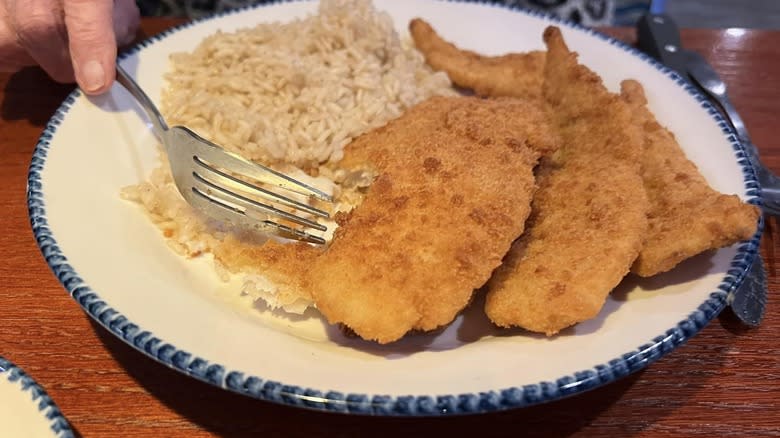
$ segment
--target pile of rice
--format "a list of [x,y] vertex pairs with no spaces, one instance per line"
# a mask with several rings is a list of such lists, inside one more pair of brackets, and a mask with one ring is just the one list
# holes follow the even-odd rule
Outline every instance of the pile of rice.
[[[341,179],[337,164],[343,155],[344,146],[361,133],[383,125],[417,103],[432,96],[454,94],[446,74],[433,72],[410,42],[399,37],[389,15],[376,11],[368,0],[322,0],[317,14],[287,23],[268,23],[230,33],[220,32],[207,38],[191,53],[179,53],[172,56],[167,89],[163,92],[161,109],[170,125],[184,125],[227,149],[302,179],[310,175],[319,176],[306,179],[327,190],[337,192]],[[123,189],[122,196],[141,205],[178,253],[192,257],[207,252],[223,241],[225,231],[194,212],[178,192],[173,182],[165,155],[161,153],[159,166],[144,183]],[[233,271],[227,262],[223,260],[228,271]]]

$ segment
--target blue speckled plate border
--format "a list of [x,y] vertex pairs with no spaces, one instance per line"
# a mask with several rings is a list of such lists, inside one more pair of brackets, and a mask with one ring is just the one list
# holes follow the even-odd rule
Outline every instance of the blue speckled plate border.
[[[580,393],[614,381],[645,367],[694,336],[727,305],[727,296],[740,285],[758,250],[764,221],[759,222],[757,231],[753,238],[741,244],[722,282],[698,308],[678,324],[633,350],[602,364],[550,381],[493,391],[447,395],[399,396],[375,395],[327,391],[268,380],[226,368],[222,365],[183,351],[130,321],[118,311],[108,306],[79,276],[69,264],[47,224],[41,176],[51,139],[71,106],[81,94],[78,89],[69,95],[48,123],[36,146],[29,171],[27,197],[31,225],[37,242],[49,266],[68,292],[88,314],[115,335],[138,350],[164,364],[192,377],[219,387],[252,397],[292,406],[335,412],[372,415],[428,416],[481,413],[523,407],[550,401]],[[717,123],[732,146],[735,157],[742,169],[748,202],[761,206],[760,187],[742,146],[728,124],[706,98],[674,72],[646,55],[620,41],[595,31],[548,15],[513,7],[477,2],[489,7],[498,7],[544,19],[553,24],[579,29],[648,63],[685,89]],[[122,57],[138,52],[173,33],[203,21],[281,2],[274,2],[219,14],[172,28],[146,40],[124,53]]]
[[43,388],[31,377],[22,369],[0,355],[0,378],[7,378],[10,382],[19,384],[21,391],[30,393],[31,403],[37,403],[37,407],[40,414],[49,423],[52,436],[59,438],[73,438],[74,434],[70,425],[61,412],[59,408]]

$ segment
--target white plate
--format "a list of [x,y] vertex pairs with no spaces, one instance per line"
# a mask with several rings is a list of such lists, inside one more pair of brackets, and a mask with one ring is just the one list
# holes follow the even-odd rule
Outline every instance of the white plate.
[[21,369],[0,355],[0,435],[12,437],[36,438],[37,437],[72,438],[74,434],[69,424],[53,401],[47,394],[43,388]]
[[[36,149],[29,178],[29,204],[33,228],[44,256],[64,286],[89,314],[116,335],[158,361],[211,384],[255,397],[298,406],[337,411],[395,415],[428,415],[482,412],[529,405],[577,393],[615,380],[647,365],[694,335],[725,306],[726,293],[740,282],[756,251],[758,239],[698,257],[667,274],[643,282],[628,278],[610,297],[599,316],[552,339],[511,331],[495,331],[475,305],[442,333],[412,336],[388,347],[346,338],[316,317],[291,319],[252,309],[225,291],[207,260],[188,261],[174,254],[138,207],[119,198],[120,187],[141,181],[156,164],[154,138],[125,92],[116,86],[107,96],[90,100],[77,91],[68,97],[49,124]],[[686,151],[715,189],[758,203],[756,183],[741,148],[709,104],[670,72],[632,49],[603,35],[538,15],[480,4],[410,0],[379,0],[376,6],[390,13],[403,34],[411,17],[424,16],[445,37],[466,48],[492,54],[542,48],[541,34],[546,25],[558,23],[570,48],[580,53],[581,61],[600,74],[613,91],[624,78],[638,78],[647,90],[649,104],[661,123],[671,128]],[[123,61],[151,96],[159,96],[169,53],[193,49],[202,38],[220,29],[227,31],[264,21],[285,20],[316,10],[314,2],[285,2],[211,18],[173,30],[144,43]]]

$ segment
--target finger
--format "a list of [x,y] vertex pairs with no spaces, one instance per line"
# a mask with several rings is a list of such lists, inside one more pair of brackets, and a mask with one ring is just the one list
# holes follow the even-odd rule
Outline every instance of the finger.
[[137,30],[140,24],[140,13],[135,0],[115,0],[113,13],[114,27],[116,41],[119,46],[123,46],[129,44],[135,39]]
[[15,32],[10,24],[10,20],[4,2],[0,1],[0,72],[12,72],[21,69],[22,67],[35,64],[35,62],[18,42]]
[[114,78],[115,72],[114,65],[117,53],[116,40],[113,25],[113,0],[64,0],[65,24],[68,30],[69,46],[76,80],[81,88],[88,94],[100,94],[109,88]]
[[59,82],[69,82],[73,80],[73,73],[68,52],[67,38],[62,16],[62,10],[57,2],[50,0],[16,0],[8,2],[8,11],[11,25],[14,29],[19,45],[55,80]]

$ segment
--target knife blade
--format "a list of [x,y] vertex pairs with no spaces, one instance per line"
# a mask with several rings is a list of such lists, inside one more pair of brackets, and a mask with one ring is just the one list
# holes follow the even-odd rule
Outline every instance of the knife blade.
[[[719,99],[702,86],[705,79],[719,78],[712,68],[698,53],[683,49],[681,45],[679,31],[674,21],[667,14],[650,14],[644,16],[637,22],[637,44],[638,48],[673,70],[685,79],[693,84],[712,99],[726,120],[735,125],[729,114],[734,111],[725,111]],[[767,297],[767,285],[764,264],[760,252],[757,252],[748,272],[738,287],[732,288],[727,297],[727,301],[736,317],[744,324],[750,326],[758,326],[764,317]],[[706,72],[707,78],[699,77]]]
[[742,323],[754,327],[759,325],[764,316],[767,300],[767,285],[766,274],[763,262],[760,253],[757,253],[749,271],[743,279],[742,283],[738,286],[737,290],[727,296],[727,300],[733,312]]

